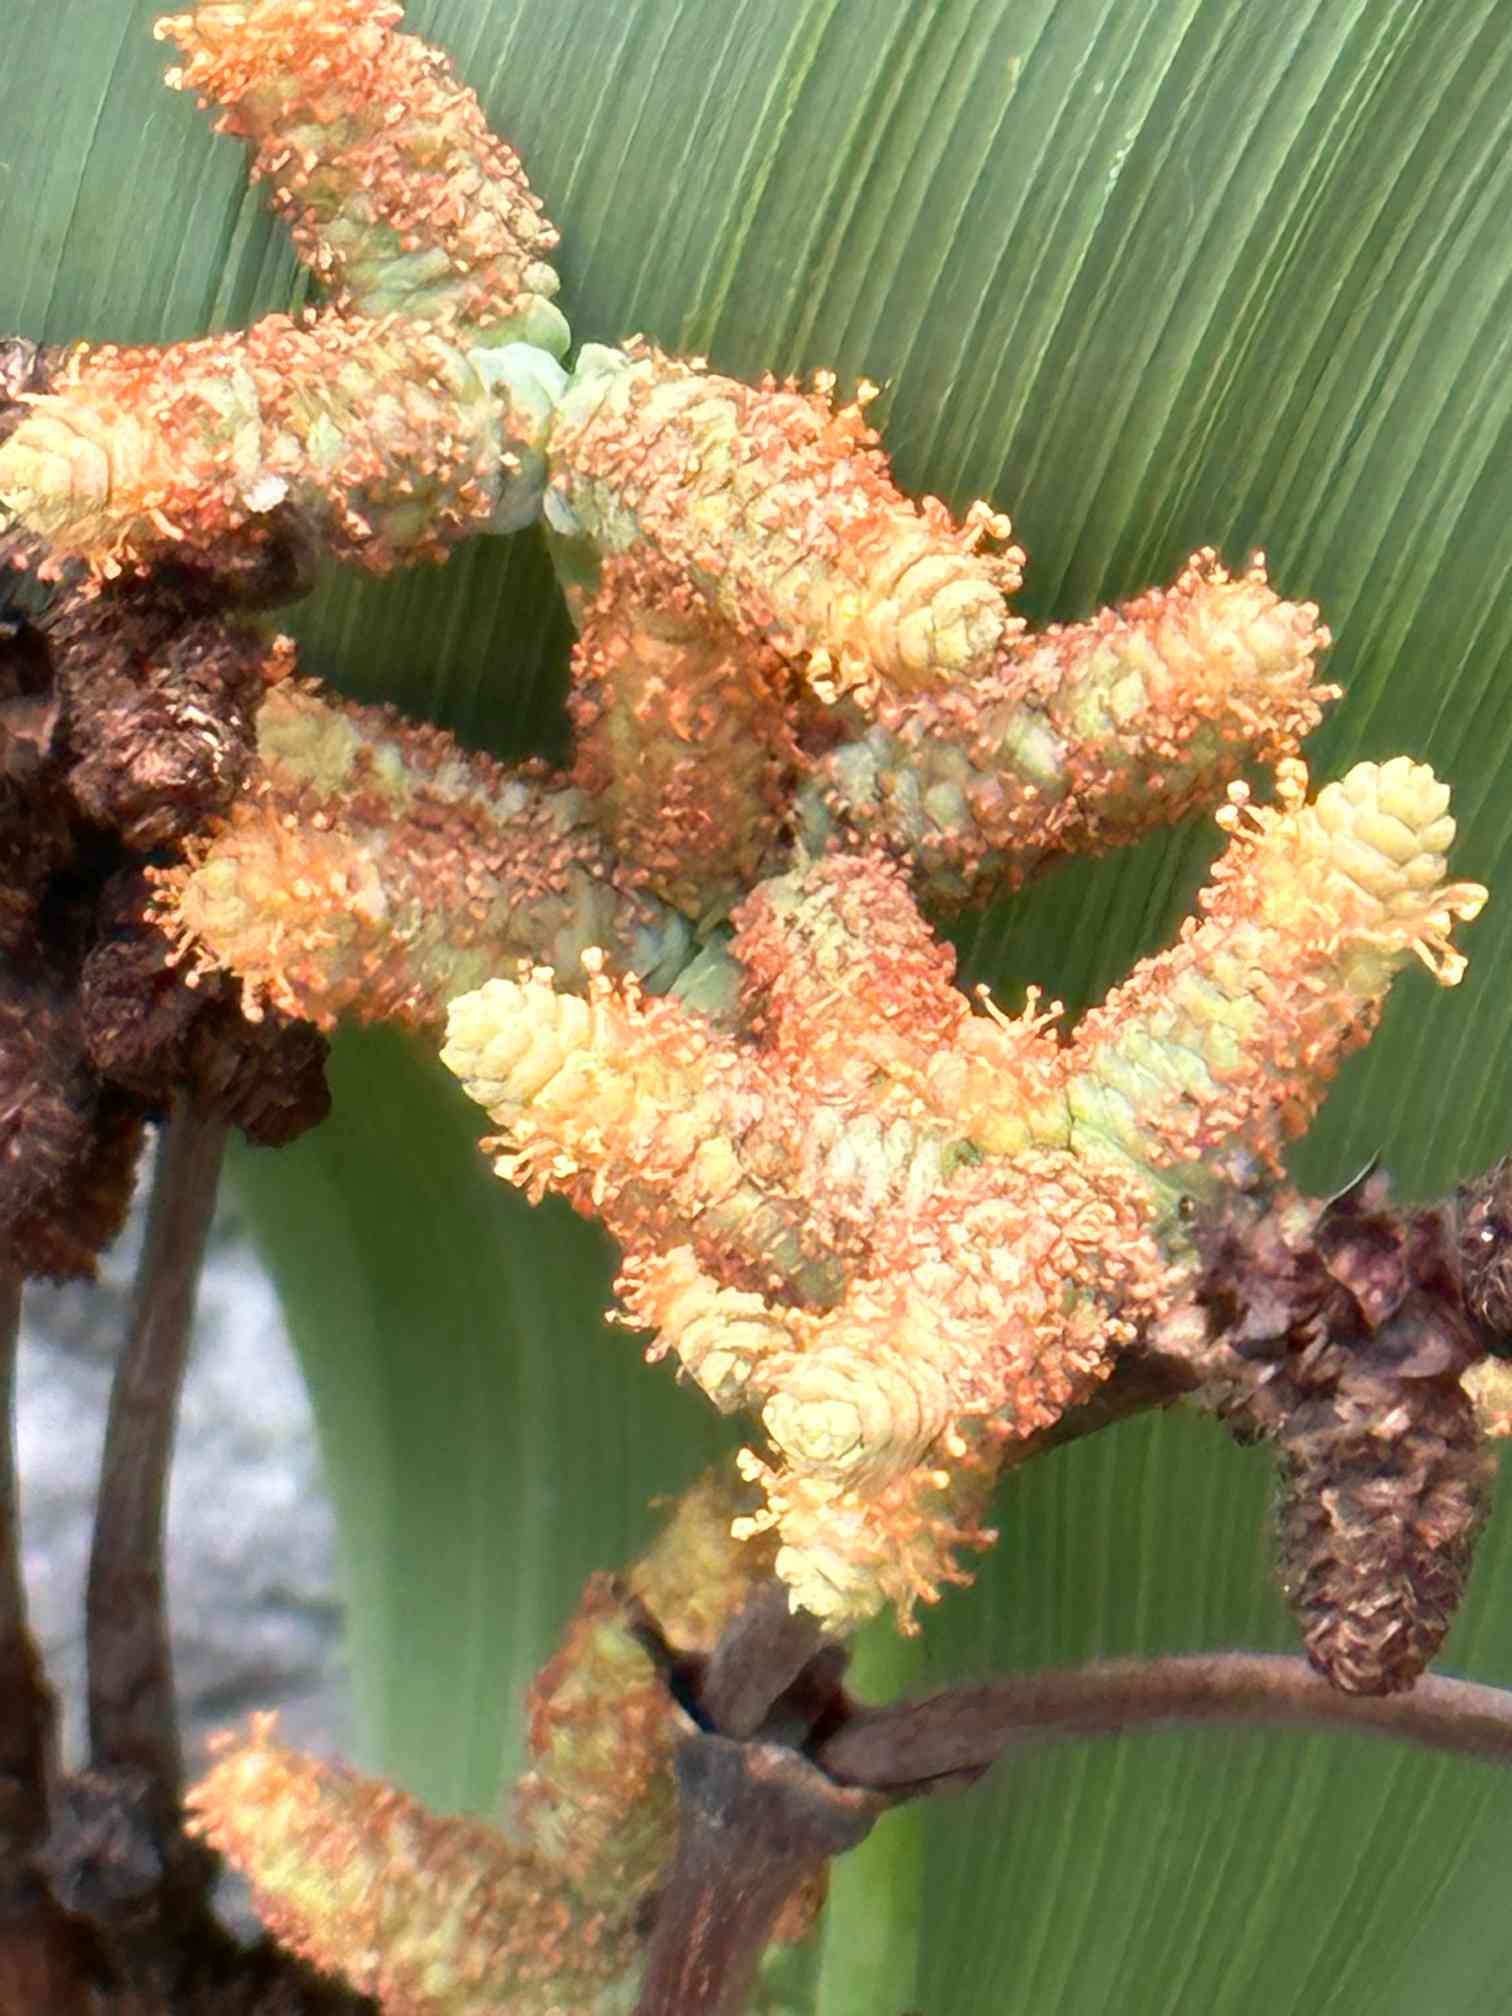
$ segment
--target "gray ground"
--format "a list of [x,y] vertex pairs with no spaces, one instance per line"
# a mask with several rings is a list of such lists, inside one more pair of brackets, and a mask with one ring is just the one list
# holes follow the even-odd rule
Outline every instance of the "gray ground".
[[[223,1202],[201,1291],[195,1346],[186,1384],[170,1496],[168,1558],[177,1679],[189,1768],[199,1768],[207,1734],[261,1707],[277,1707],[288,1740],[326,1753],[349,1751],[352,1707],[341,1642],[342,1611],[334,1528],[306,1397],[270,1285],[236,1220],[233,1202]],[[82,1592],[111,1363],[122,1326],[140,1222],[106,1258],[100,1285],[28,1291],[18,1372],[18,1443],[25,1566],[35,1631],[43,1646],[52,1683],[63,1697],[66,1762],[82,1761]]]

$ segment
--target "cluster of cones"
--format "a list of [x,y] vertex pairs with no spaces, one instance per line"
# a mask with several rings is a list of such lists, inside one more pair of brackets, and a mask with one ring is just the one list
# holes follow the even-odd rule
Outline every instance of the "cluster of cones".
[[[14,537],[3,556],[11,592],[0,608],[0,1246],[13,1274],[60,1277],[92,1273],[95,1256],[119,1228],[131,1191],[144,1125],[183,1093],[225,1116],[256,1143],[284,1143],[325,1115],[324,1042],[307,1026],[273,1014],[249,1023],[229,981],[191,986],[168,961],[166,940],[143,921],[148,868],[173,859],[181,842],[230,802],[254,761],[254,711],[283,654],[237,616],[264,599],[286,600],[297,571],[291,548],[277,541],[214,565],[178,566],[107,584],[65,576],[46,597],[20,572],[35,555]],[[19,401],[45,385],[50,360],[31,345],[13,341],[0,350],[0,439],[24,409]]]

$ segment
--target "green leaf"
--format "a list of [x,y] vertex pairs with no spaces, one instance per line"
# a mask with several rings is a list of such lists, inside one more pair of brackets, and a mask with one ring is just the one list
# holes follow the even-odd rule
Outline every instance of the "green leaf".
[[[1036,621],[1067,617],[1171,575],[1195,545],[1268,550],[1279,586],[1323,603],[1347,697],[1313,746],[1317,771],[1408,750],[1452,781],[1463,830],[1455,866],[1500,894],[1467,938],[1471,977],[1452,995],[1409,980],[1298,1159],[1306,1181],[1328,1185],[1379,1148],[1409,1194],[1438,1190],[1507,1146],[1512,840],[1506,792],[1512,545],[1512,18],[1502,0],[524,0],[415,0],[408,16],[456,56],[563,230],[564,302],[581,339],[646,332],[739,373],[829,366],[884,382],[886,434],[905,484],[1008,506],[1031,558],[1023,606]],[[457,1106],[387,1038],[340,1046],[337,1121],[294,1151],[241,1164],[302,1339],[344,1515],[372,1748],[432,1797],[489,1799],[522,1687],[587,1567],[623,1560],[645,1532],[644,1498],[693,1474],[713,1432],[689,1399],[592,1322],[608,1280],[603,1250],[562,1212],[532,1216],[483,1174]],[[1512,1930],[1499,1899],[1509,1792],[1495,1774],[1345,1739],[1162,1736],[1025,1754],[967,1798],[906,1819],[886,1850],[893,1888],[924,1872],[876,1935],[906,1973],[922,1897],[913,2000],[938,2016],[1206,2010],[1226,2016],[1468,2016],[1501,2003]],[[50,336],[178,337],[290,302],[294,264],[245,188],[239,153],[158,88],[149,3],[11,0],[0,106],[0,326]],[[977,1583],[929,1620],[929,1676],[1138,1650],[1290,1643],[1265,1559],[1266,1464],[1193,1421],[1142,1421],[1015,1476],[997,1509],[1004,1536]],[[394,697],[505,753],[559,743],[565,629],[538,545],[524,539],[383,584],[334,576],[296,619],[309,668],[362,694]],[[1007,995],[1031,978],[1083,1006],[1175,927],[1212,847],[1208,829],[1070,870],[960,930],[966,973]],[[1496,1681],[1512,1678],[1511,1519],[1497,1519],[1447,1664]],[[877,1863],[840,1867],[835,1925],[849,1941],[878,1903]],[[846,1967],[842,1943],[818,1967],[820,2007],[894,2011]]]

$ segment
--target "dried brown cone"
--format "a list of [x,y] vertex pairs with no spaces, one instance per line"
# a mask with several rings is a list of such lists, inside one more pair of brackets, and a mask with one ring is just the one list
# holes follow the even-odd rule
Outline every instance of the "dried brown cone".
[[116,1238],[123,1227],[133,1192],[145,1133],[142,1103],[118,1088],[104,1087],[97,1093],[89,1135],[80,1154],[55,1187],[0,1228],[0,1251],[10,1250],[13,1265],[25,1276],[58,1280],[94,1278],[98,1254]]
[[33,787],[49,766],[56,738],[58,708],[54,694],[51,656],[41,630],[22,610],[0,603],[0,779],[12,791]]
[[19,614],[0,633],[0,1245],[5,1265],[26,1277],[92,1276],[97,1251],[118,1232],[129,1203],[142,1136],[143,1104],[133,1093],[103,1085],[88,1055],[78,993],[80,968],[92,926],[93,880],[115,859],[114,841],[78,827],[64,787],[60,712],[53,686],[55,659],[42,632]]
[[1384,1694],[1410,1687],[1438,1652],[1460,1603],[1478,1533],[1486,1513],[1491,1469],[1469,1400],[1456,1380],[1361,1379],[1342,1383],[1336,1395],[1301,1408],[1281,1438],[1283,1468],[1277,1527],[1283,1583],[1313,1665],[1345,1693]]
[[34,958],[8,960],[0,970],[0,1245],[10,1246],[9,1264],[31,1273],[26,1253],[16,1242],[17,1226],[49,1210],[91,1151],[98,1088],[84,1053],[78,1017],[66,976]]
[[[253,758],[255,708],[288,662],[288,648],[228,619],[227,612],[299,592],[303,550],[298,528],[281,520],[258,541],[222,547],[200,565],[166,564],[150,577],[102,585],[67,576],[41,613],[0,603],[0,1257],[26,1276],[92,1276],[98,1251],[118,1233],[130,1201],[145,1119],[186,1086],[260,1142],[282,1143],[325,1115],[324,1044],[312,1030],[277,1017],[249,1024],[224,981],[196,989],[169,967],[165,940],[142,921],[148,890],[136,857],[182,839],[226,806]],[[27,344],[0,345],[0,423],[29,389],[45,389],[45,361]],[[0,565],[24,566],[37,557],[15,539],[0,541]]]
[[1512,1157],[1504,1157],[1487,1171],[1459,1186],[1455,1199],[1459,1244],[1459,1258],[1467,1303],[1487,1331],[1486,1347],[1495,1357],[1512,1357]]
[[171,964],[163,937],[142,918],[151,890],[140,870],[125,869],[110,878],[101,892],[96,940],[85,955],[79,982],[79,1002],[83,1040],[92,1065],[101,1074],[155,1104],[165,1104],[185,1073],[190,1027],[206,1005],[209,992],[189,988]]
[[0,603],[0,953],[14,951],[29,934],[49,878],[72,851],[67,800],[61,788],[61,767],[56,754],[58,707],[52,691],[51,661],[43,637],[25,615]]
[[259,1021],[250,1021],[242,1012],[234,990],[227,983],[194,1026],[190,1040],[189,1079],[200,1099],[237,1127],[252,1146],[284,1147],[327,1117],[332,1102],[324,1071],[330,1045],[312,1025],[270,1009]]
[[179,1086],[189,1086],[202,1105],[226,1118],[254,1145],[284,1145],[325,1117],[331,1104],[323,1070],[329,1047],[314,1027],[271,1010],[256,1022],[243,1015],[236,988],[222,976],[202,976],[196,984],[171,959],[169,942],[146,918],[151,886],[138,870],[126,870],[111,879],[101,899],[99,935],[84,960],[79,993],[84,1040],[93,1066],[106,1078],[130,1088],[155,1106],[165,1106]]
[[255,749],[254,713],[269,680],[286,662],[278,647],[251,629],[224,619],[222,595],[213,577],[167,568],[148,578],[127,578],[102,589],[86,584],[61,595],[42,621],[57,669],[58,694],[65,711],[69,789],[83,817],[115,833],[133,849],[151,849],[182,838],[227,806],[251,766]]
[[1461,1597],[1485,1511],[1492,1466],[1460,1376],[1484,1351],[1484,1332],[1465,1302],[1452,1215],[1441,1207],[1409,1213],[1388,1208],[1386,1179],[1373,1174],[1321,1208],[1285,1194],[1273,1201],[1239,1196],[1193,1229],[1204,1267],[1193,1300],[1157,1324],[1152,1342],[1242,1438],[1273,1437],[1280,1459],[1278,1526],[1280,1576],[1314,1667],[1343,1692],[1383,1695],[1410,1687],[1441,1646]]

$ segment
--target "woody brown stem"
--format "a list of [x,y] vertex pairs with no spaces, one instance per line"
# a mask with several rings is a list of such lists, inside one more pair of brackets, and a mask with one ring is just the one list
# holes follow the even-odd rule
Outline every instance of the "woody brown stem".
[[1165,1361],[1137,1350],[1120,1357],[1109,1376],[1084,1403],[1067,1409],[1050,1427],[1005,1444],[997,1463],[999,1476],[1041,1456],[1149,1410],[1169,1406],[1190,1388],[1190,1381],[1181,1381]]
[[815,1752],[815,1762],[838,1782],[889,1792],[925,1791],[932,1781],[980,1771],[1016,1743],[1125,1733],[1139,1728],[1204,1724],[1344,1730],[1390,1737],[1422,1747],[1512,1767],[1512,1690],[1429,1675],[1407,1692],[1381,1697],[1350,1696],[1337,1691],[1297,1657],[1230,1652],[1143,1660],[1120,1660],[1019,1675],[885,1708],[856,1710]]
[[766,1742],[739,1743],[712,1734],[685,1742],[676,1759],[681,1827],[677,1859],[657,1913],[644,1985],[635,2016],[738,2016],[745,2006],[763,1952],[783,1903],[824,1861],[864,1839],[883,1803],[864,1791],[834,1785],[794,1750]]
[[821,1630],[816,1618],[791,1608],[788,1589],[774,1580],[761,1583],[723,1634],[712,1655],[700,1691],[700,1705],[713,1729],[736,1740],[751,1737],[761,1729],[773,1708],[820,1648]]
[[89,1729],[94,1770],[132,1769],[146,1773],[167,1808],[177,1808],[182,1773],[164,1592],[163,1527],[169,1464],[197,1291],[227,1129],[225,1123],[182,1098],[163,1131],[126,1340],[112,1386],[86,1603]]
[[25,1593],[21,1569],[19,1517],[14,1454],[14,1391],[22,1286],[19,1275],[0,1269],[0,1884],[18,1878],[45,1824],[47,1791],[52,1764],[53,1704],[26,1621]]

